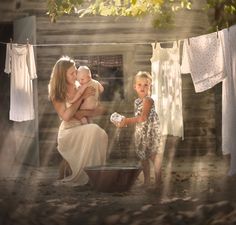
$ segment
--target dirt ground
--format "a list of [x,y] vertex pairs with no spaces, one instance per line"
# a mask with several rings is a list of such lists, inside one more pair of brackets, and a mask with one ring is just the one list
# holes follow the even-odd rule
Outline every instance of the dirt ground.
[[221,225],[236,224],[236,179],[227,177],[227,162],[218,156],[202,156],[200,157],[178,157],[173,160],[165,158],[163,165],[163,182],[159,190],[155,190],[151,188],[147,189],[142,186],[143,176],[141,173],[130,191],[124,192],[103,193],[95,191],[93,187],[89,186],[77,187],[55,186],[53,184],[57,176],[57,168],[51,167],[41,167],[37,168],[29,167],[24,167],[12,168],[10,173],[1,176],[0,183],[0,224],[5,225],[40,225],[52,225],[56,224],[81,225],[146,225],[150,224],[161,225],[183,225],[188,224],[195,225]]

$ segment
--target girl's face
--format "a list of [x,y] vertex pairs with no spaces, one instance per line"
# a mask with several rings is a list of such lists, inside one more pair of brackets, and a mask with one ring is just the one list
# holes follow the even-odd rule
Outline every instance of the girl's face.
[[150,95],[150,91],[151,83],[149,79],[145,78],[137,78],[135,84],[134,83],[134,88],[140,98],[143,98]]
[[74,65],[72,66],[67,70],[66,75],[66,79],[68,84],[72,84],[74,85],[77,78],[76,75],[77,77],[77,70],[75,66]]

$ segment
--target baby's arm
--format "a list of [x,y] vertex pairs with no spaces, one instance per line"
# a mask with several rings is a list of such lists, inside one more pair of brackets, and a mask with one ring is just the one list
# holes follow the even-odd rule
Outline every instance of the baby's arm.
[[103,85],[99,82],[98,83],[98,87],[100,95],[104,90],[104,89]]

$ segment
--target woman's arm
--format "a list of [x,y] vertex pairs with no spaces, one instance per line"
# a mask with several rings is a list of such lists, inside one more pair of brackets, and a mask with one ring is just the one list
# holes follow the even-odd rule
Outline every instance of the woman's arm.
[[106,110],[105,109],[103,106],[99,105],[98,107],[93,110],[78,110],[75,115],[75,118],[79,120],[84,117],[94,117],[104,114]]
[[62,120],[67,121],[71,120],[75,115],[84,99],[87,98],[87,97],[95,94],[95,89],[92,87],[87,87],[86,89],[78,100],[72,104],[71,105],[70,107],[66,107],[66,106],[65,102],[53,101],[53,105],[59,116]]
[[74,116],[75,114],[82,102],[82,98],[78,100],[75,103],[71,104],[71,106],[67,108],[65,102],[61,102],[54,100],[52,102],[55,109],[58,114],[58,115],[62,120],[67,121],[71,120]]
[[68,101],[72,104],[74,103],[82,96],[83,92],[81,89],[80,89],[79,88],[72,100]]
[[143,106],[141,115],[134,117],[129,118],[125,118],[118,124],[117,125],[118,127],[122,127],[126,126],[130,124],[138,123],[146,121],[150,113],[150,112],[152,105],[154,102],[151,98],[147,97],[143,99]]
[[79,99],[80,99],[82,95],[85,91],[85,89],[89,86],[86,84],[79,86],[77,91],[75,95],[71,101],[68,101],[72,104],[74,103]]

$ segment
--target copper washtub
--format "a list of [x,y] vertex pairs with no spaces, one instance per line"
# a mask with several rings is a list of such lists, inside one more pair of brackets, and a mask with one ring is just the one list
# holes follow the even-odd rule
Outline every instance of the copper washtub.
[[88,176],[89,176],[90,182],[92,186],[96,191],[105,192],[124,192],[129,190],[134,183],[141,171],[142,170],[140,166],[122,166],[106,165],[104,166],[97,166],[85,167],[84,169]]

